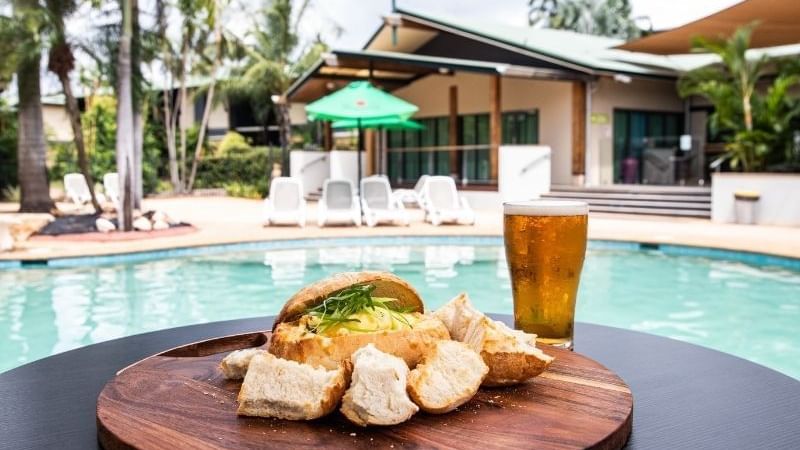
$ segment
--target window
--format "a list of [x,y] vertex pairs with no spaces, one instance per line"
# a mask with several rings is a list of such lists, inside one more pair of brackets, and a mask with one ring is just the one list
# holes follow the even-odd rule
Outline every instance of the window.
[[517,144],[521,145],[530,144],[538,144],[538,111],[518,111],[502,113],[502,144]]
[[683,113],[640,111],[616,109],[613,116],[613,123],[614,163],[613,170],[615,183],[640,183],[642,179],[642,159],[645,151],[652,149],[659,149],[665,151],[672,149],[677,149],[680,136],[683,132]]

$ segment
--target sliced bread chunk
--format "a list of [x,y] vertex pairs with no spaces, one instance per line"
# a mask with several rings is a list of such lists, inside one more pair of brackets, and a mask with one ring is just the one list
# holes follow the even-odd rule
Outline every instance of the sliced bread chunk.
[[536,335],[512,329],[503,323],[489,318],[472,306],[466,294],[461,294],[432,314],[444,323],[453,339],[463,342],[480,354],[489,368],[489,372],[483,382],[483,386],[498,386],[511,385],[523,382],[542,373],[555,359],[536,347]]
[[407,390],[412,400],[424,411],[436,414],[446,413],[455,409],[470,400],[478,390],[489,370],[479,354],[463,343],[455,341],[440,341],[435,348],[424,356],[422,361],[415,369],[410,372]]
[[375,425],[392,425],[404,422],[420,409],[410,400],[406,391],[407,379],[409,370],[403,359],[380,351],[371,343],[355,351],[352,356],[353,369],[352,376],[352,381],[342,400],[341,412],[352,422],[360,426]]
[[344,393],[349,376],[349,362],[335,370],[329,370],[278,358],[265,352],[252,357],[238,397],[239,406],[237,411],[239,415],[270,417],[293,420],[309,420],[321,417],[333,411]]
[[225,377],[229,379],[242,379],[244,378],[251,360],[256,354],[267,353],[266,350],[255,348],[249,348],[247,349],[237,350],[232,352],[225,357],[220,364],[221,369]]

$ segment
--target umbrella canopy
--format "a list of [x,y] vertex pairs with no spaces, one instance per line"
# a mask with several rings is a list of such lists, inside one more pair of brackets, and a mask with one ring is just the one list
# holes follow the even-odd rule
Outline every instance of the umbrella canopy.
[[[425,129],[425,127],[420,123],[410,119],[402,120],[398,118],[381,118],[377,119],[366,119],[361,121],[361,128],[377,128],[398,130],[402,129],[417,130]],[[335,129],[351,129],[358,128],[358,121],[353,119],[334,121],[331,126]]]
[[751,48],[760,48],[800,43],[800,0],[745,0],[719,12],[671,30],[653,34],[621,45],[615,48],[631,51],[665,55],[691,53],[692,37],[699,36],[714,39],[730,35],[739,27],[757,21],[758,24],[752,33]]
[[406,119],[413,115],[418,110],[417,106],[374,87],[371,83],[364,81],[356,81],[333,93],[307,105],[306,110],[311,120],[330,120],[359,119],[363,120],[387,118]]

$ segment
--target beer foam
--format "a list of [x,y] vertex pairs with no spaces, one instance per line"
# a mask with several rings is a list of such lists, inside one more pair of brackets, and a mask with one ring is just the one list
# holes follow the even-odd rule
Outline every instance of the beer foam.
[[506,215],[543,216],[567,216],[586,215],[588,212],[588,204],[584,202],[571,200],[551,200],[546,200],[515,201],[503,203],[504,213]]

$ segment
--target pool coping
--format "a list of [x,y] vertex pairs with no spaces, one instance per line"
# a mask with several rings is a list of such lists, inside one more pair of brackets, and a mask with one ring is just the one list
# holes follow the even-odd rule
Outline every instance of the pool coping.
[[[0,269],[49,268],[60,268],[107,265],[158,260],[179,257],[203,256],[238,251],[260,251],[298,248],[331,247],[351,245],[355,243],[377,245],[409,244],[422,245],[503,245],[502,235],[463,235],[389,235],[270,239],[228,243],[200,244],[163,249],[127,252],[98,255],[56,257],[52,258],[9,260],[0,260]],[[670,256],[690,256],[738,262],[758,266],[771,266],[800,271],[800,258],[741,250],[736,250],[681,244],[672,244],[606,239],[590,239],[588,248],[637,251],[657,251]]]

